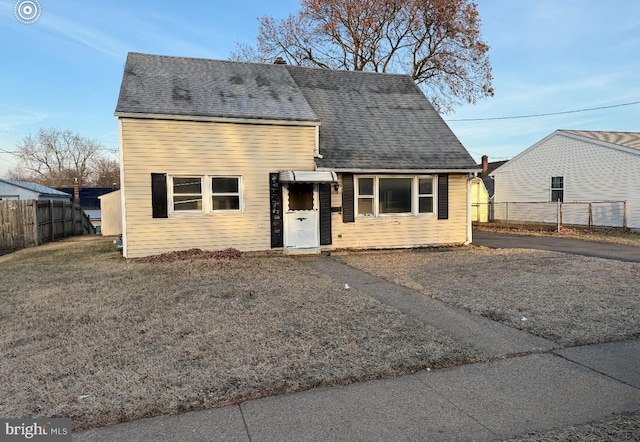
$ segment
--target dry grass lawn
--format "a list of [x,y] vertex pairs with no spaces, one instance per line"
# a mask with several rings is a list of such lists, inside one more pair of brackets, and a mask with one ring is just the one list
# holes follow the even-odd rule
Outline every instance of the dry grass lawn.
[[504,442],[547,442],[570,441],[575,442],[579,441],[584,442],[635,442],[639,440],[640,436],[640,412],[636,412],[614,416],[614,417],[597,422],[587,424],[571,426],[560,429],[542,432],[527,434],[517,437],[509,439]]
[[377,302],[353,289],[347,290],[324,275],[315,273],[294,259],[285,257],[245,256],[238,259],[190,259],[167,263],[125,261],[107,238],[86,237],[24,250],[0,258],[0,355],[0,415],[7,417],[61,417],[73,419],[75,431],[144,417],[219,406],[229,402],[321,386],[396,375],[421,369],[475,360],[476,356],[445,335]]
[[550,252],[529,250],[470,248],[445,252],[427,251],[356,253],[338,256],[343,262],[403,285],[435,298],[567,346],[615,341],[640,336],[640,264],[593,258]]

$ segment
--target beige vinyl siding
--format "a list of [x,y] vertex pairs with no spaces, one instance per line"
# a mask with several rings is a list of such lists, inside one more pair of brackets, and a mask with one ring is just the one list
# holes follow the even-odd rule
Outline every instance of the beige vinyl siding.
[[122,216],[121,191],[118,190],[101,196],[99,196],[101,212],[101,220],[102,224],[101,229],[102,236],[118,235],[122,233]]
[[[356,216],[354,223],[343,223],[341,213],[332,213],[332,230],[333,244],[329,246],[323,246],[323,249],[364,248],[396,248],[450,244],[461,244],[467,241],[467,175],[449,175],[449,220],[438,220],[435,215],[362,217]],[[332,190],[332,207],[342,207],[341,193]],[[340,188],[342,190],[341,176],[339,176]]]
[[[215,250],[233,247],[242,251],[269,250],[270,243],[269,173],[285,170],[314,170],[315,127],[153,120],[122,118],[121,122],[126,236],[126,257],[140,257],[175,250],[198,248],[205,250]],[[166,173],[170,175],[196,175],[241,176],[244,213],[173,213],[167,218],[152,218],[151,193],[151,173]]]

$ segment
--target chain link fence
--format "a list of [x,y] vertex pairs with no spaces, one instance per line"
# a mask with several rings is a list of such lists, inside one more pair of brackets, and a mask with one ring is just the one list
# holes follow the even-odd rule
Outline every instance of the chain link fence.
[[[591,201],[587,202],[581,201],[571,202],[496,202],[472,204],[472,222],[483,222],[487,219],[492,222],[511,223],[555,224],[559,227],[566,226],[607,227],[627,228],[627,206],[626,201]],[[481,216],[488,212],[488,217]]]

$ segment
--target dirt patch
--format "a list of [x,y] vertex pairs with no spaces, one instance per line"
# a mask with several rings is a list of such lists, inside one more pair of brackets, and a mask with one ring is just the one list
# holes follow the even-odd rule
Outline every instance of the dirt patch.
[[243,400],[316,387],[398,375],[429,367],[443,367],[482,359],[447,336],[365,296],[354,289],[349,290],[291,258],[246,256],[205,257],[195,251],[177,260],[161,258],[150,262],[124,260],[107,238],[75,239],[20,251],[0,258],[2,297],[0,308],[0,416],[71,417],[77,430],[157,415],[214,407]]
[[230,259],[238,259],[242,256],[241,252],[233,248],[217,251],[203,251],[200,249],[194,248],[189,250],[169,252],[157,255],[153,255],[148,257],[132,259],[132,262],[149,263],[169,263],[179,261],[198,259],[209,259],[213,260]]
[[528,250],[471,248],[443,253],[426,252],[369,253],[342,255],[338,258],[348,264],[451,304],[465,308],[471,312],[551,340],[565,346],[607,342],[640,336],[640,299],[637,288],[640,284],[640,264],[584,257],[559,253]]

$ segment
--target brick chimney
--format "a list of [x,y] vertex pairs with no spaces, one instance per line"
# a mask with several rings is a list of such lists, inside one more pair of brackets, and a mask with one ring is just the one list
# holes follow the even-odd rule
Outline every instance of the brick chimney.
[[482,174],[485,175],[488,173],[488,157],[487,155],[483,155],[482,158]]
[[274,64],[286,65],[288,63],[282,58],[284,57],[277,57],[275,61],[274,60]]
[[74,193],[74,198],[73,200],[74,204],[80,204],[80,194],[79,183],[78,178],[74,178],[74,187],[73,185]]

